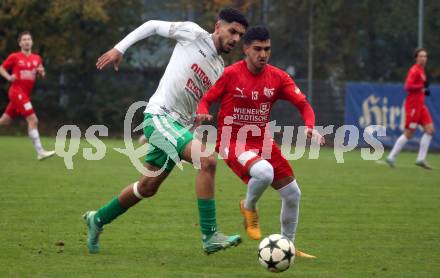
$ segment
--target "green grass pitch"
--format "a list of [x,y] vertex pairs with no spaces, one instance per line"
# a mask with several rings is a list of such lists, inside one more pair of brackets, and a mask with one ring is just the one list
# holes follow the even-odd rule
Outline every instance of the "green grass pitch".
[[[101,254],[89,256],[85,243],[87,232],[80,216],[87,210],[95,209],[116,195],[128,182],[135,181],[139,176],[127,157],[114,151],[111,147],[123,147],[122,140],[106,140],[107,150],[106,157],[100,161],[85,161],[79,152],[74,159],[74,170],[67,170],[62,159],[58,156],[42,162],[37,161],[29,138],[1,136],[0,141],[0,277],[276,277],[367,277],[440,277],[440,154],[429,154],[428,159],[436,170],[428,171],[413,166],[416,153],[403,153],[399,156],[396,169],[361,159],[359,150],[345,154],[345,164],[336,164],[332,149],[323,149],[318,160],[303,159],[292,162],[302,191],[301,213],[296,246],[317,256],[318,260],[297,259],[291,269],[282,274],[271,274],[260,266],[256,257],[258,242],[249,240],[243,229],[237,203],[245,194],[245,185],[219,160],[216,181],[217,216],[220,230],[228,234],[240,233],[245,241],[238,247],[209,256],[202,253],[194,188],[195,170],[186,164],[183,172],[176,168],[154,198],[143,201],[107,227],[101,237]],[[259,203],[262,230],[265,235],[279,232],[279,195],[270,188]],[[44,138],[44,146],[54,145],[54,140]],[[66,244],[62,252],[56,242],[61,240]]]

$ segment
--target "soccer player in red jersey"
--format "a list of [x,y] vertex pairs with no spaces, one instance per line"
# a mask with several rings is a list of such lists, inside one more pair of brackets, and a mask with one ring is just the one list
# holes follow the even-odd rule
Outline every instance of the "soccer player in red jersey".
[[[271,52],[271,43],[268,30],[260,25],[248,29],[244,36],[244,47],[245,59],[226,68],[222,76],[200,101],[197,113],[198,121],[212,120],[213,116],[209,114],[209,107],[215,101],[222,101],[218,115],[218,129],[216,149],[234,173],[238,176],[248,185],[246,198],[240,202],[240,210],[243,215],[246,231],[250,238],[257,240],[261,238],[261,232],[256,207],[256,203],[269,185],[278,191],[282,199],[281,218],[281,233],[294,242],[299,212],[300,191],[291,167],[271,137],[269,129],[270,112],[276,100],[281,99],[289,101],[299,110],[307,128],[307,137],[316,139],[323,145],[325,140],[314,128],[315,118],[314,111],[300,90],[287,73],[267,63]],[[306,257],[314,257],[298,251],[296,255]],[[228,128],[231,132],[230,140],[225,139]]]
[[419,125],[423,126],[424,133],[421,139],[416,165],[429,170],[433,168],[427,163],[426,158],[429,147],[434,131],[433,121],[427,107],[424,102],[425,95],[430,96],[429,83],[426,77],[425,70],[428,54],[425,48],[419,48],[415,50],[414,55],[416,62],[410,69],[406,78],[405,85],[404,87],[408,94],[405,103],[405,131],[396,141],[386,161],[390,167],[395,168],[395,159],[408,140],[412,138],[417,127]]
[[54,155],[55,151],[47,151],[42,148],[38,130],[38,119],[35,113],[30,99],[30,95],[35,83],[37,75],[44,78],[45,76],[45,70],[42,64],[42,60],[39,55],[31,53],[31,49],[33,44],[31,33],[26,31],[19,34],[18,41],[21,51],[10,54],[0,67],[0,75],[11,83],[8,94],[9,98],[9,102],[4,113],[0,119],[0,126],[5,126],[10,124],[14,118],[21,116],[25,118],[28,124],[28,132],[37,153],[37,158],[41,160]]

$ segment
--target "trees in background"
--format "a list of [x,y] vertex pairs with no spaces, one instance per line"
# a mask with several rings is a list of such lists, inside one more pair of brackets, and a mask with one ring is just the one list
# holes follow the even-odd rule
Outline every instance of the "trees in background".
[[[273,42],[272,63],[285,69],[295,69],[295,78],[306,78],[310,28],[310,16],[314,17],[313,35],[314,79],[383,81],[402,82],[408,68],[413,62],[412,51],[417,45],[417,31],[418,1],[382,0],[279,0],[275,1],[265,0],[126,0],[122,1],[116,0],[1,0],[0,5],[0,60],[4,60],[8,54],[18,48],[16,38],[20,31],[29,30],[33,33],[36,51],[42,55],[48,72],[48,78],[39,84],[34,98],[37,106],[44,106],[39,112],[52,120],[56,119],[61,123],[68,121],[84,123],[104,123],[118,127],[129,104],[136,100],[144,99],[153,93],[170,55],[174,42],[156,37],[140,43],[129,50],[125,56],[124,70],[117,74],[111,71],[97,72],[94,65],[97,57],[142,22],[149,19],[178,20],[193,20],[209,31],[213,30],[216,15],[222,6],[232,6],[244,10],[252,24],[266,24],[271,31]],[[428,70],[434,82],[440,80],[440,1],[425,0],[425,23],[424,44],[430,53]],[[243,56],[239,48],[231,55],[225,56],[226,64],[232,63]],[[1,80],[0,108],[4,108],[7,98],[5,93],[7,84]]]
[[[24,30],[29,30],[33,34],[34,42],[34,51],[38,52],[43,58],[47,73],[47,79],[43,82],[39,82],[34,99],[36,105],[45,109],[38,109],[39,116],[60,123],[72,121],[82,123],[108,121],[107,117],[122,109],[121,93],[121,87],[107,87],[108,80],[95,70],[95,62],[101,53],[113,45],[119,39],[130,30],[141,23],[143,4],[141,0],[76,0],[72,1],[58,0],[43,1],[37,0],[2,0],[0,4],[0,59],[4,60],[8,54],[18,49],[17,40],[18,33]],[[6,94],[2,94],[2,103],[6,103]],[[3,91],[6,91],[6,85],[4,81]]]
[[[335,76],[340,80],[393,81],[401,82],[404,78],[409,67],[413,63],[412,52],[417,46],[417,39],[418,1],[381,0],[359,0],[355,1],[341,0],[321,0],[317,1],[281,0],[271,7],[269,14],[269,25],[274,36],[274,60],[285,64],[293,62],[300,77],[306,77],[307,68],[308,35],[310,30],[308,17],[311,8],[314,16],[314,66],[316,79],[327,79],[331,76]],[[430,52],[429,68],[434,78],[440,78],[440,46],[439,42],[440,22],[438,15],[440,11],[440,2],[433,0],[425,0],[425,22],[424,45]]]

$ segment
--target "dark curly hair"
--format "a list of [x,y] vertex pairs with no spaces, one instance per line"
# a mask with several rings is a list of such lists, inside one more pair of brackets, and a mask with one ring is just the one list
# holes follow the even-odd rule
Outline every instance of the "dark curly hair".
[[269,30],[264,26],[253,26],[248,28],[243,38],[244,44],[249,44],[253,41],[265,41],[270,39],[270,37]]
[[230,8],[225,8],[221,10],[218,16],[219,21],[220,20],[223,20],[229,23],[236,22],[242,25],[246,28],[249,26],[248,22],[246,18],[242,12],[236,9]]

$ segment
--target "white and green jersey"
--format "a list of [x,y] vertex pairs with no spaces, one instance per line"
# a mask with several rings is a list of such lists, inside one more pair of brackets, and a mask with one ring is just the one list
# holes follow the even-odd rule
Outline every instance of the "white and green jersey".
[[123,54],[129,46],[140,40],[155,34],[170,38],[176,39],[177,43],[175,47],[172,55],[157,89],[149,101],[145,112],[151,114],[168,115],[185,126],[191,125],[193,122],[198,103],[204,94],[217,80],[223,72],[224,68],[224,62],[220,55],[218,54],[213,41],[212,35],[193,22],[168,22],[151,20],[145,23],[129,34],[120,42],[114,47]]

